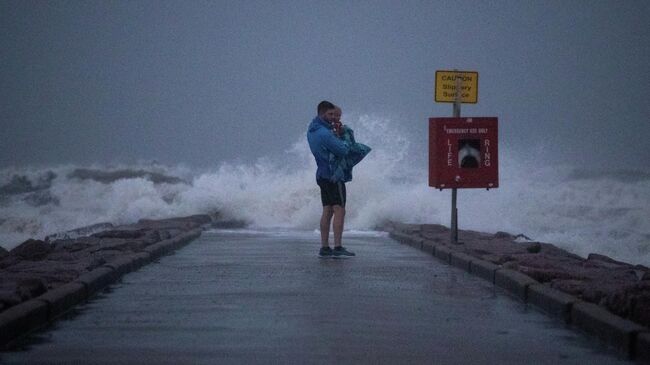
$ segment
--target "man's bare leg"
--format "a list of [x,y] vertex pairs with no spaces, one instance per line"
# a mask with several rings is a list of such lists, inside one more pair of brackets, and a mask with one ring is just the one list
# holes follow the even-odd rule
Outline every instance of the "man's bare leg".
[[335,205],[333,208],[333,218],[334,244],[335,247],[340,247],[342,244],[342,234],[344,226],[345,211],[345,207],[339,205]]
[[320,222],[321,237],[321,241],[322,247],[329,247],[329,230],[332,218],[333,212],[334,212],[332,206],[323,206],[323,210]]

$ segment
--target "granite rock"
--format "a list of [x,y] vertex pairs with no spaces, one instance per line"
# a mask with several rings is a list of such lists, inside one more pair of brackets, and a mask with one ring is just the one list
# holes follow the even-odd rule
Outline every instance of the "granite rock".
[[52,246],[48,243],[41,240],[29,239],[13,249],[10,252],[11,255],[16,256],[22,259],[35,261],[44,259],[52,250]]
[[454,251],[462,252],[476,258],[487,261],[505,268],[515,270],[525,274],[541,283],[547,283],[550,287],[572,295],[582,300],[603,306],[613,313],[645,326],[650,326],[650,271],[648,267],[621,262],[601,254],[592,253],[586,258],[576,255],[549,243],[533,242],[523,234],[515,235],[506,232],[488,233],[460,230],[459,239],[464,245],[450,245],[449,229],[443,226],[426,224],[418,225],[390,222],[387,228],[437,242]]
[[16,288],[16,294],[21,298],[22,302],[35,297],[44,293],[47,289],[46,282],[42,279],[36,277],[32,278],[28,278],[18,281]]
[[530,253],[538,253],[541,251],[542,247],[540,243],[538,242],[534,242],[530,243],[526,246],[526,250]]
[[8,288],[0,288],[0,308],[7,309],[22,302],[23,301],[20,296],[15,293],[15,287]]
[[95,233],[111,229],[115,226],[108,222],[102,222],[87,226],[53,234],[46,236],[44,240],[47,242],[52,242],[57,240],[70,239],[87,236]]
[[147,233],[143,230],[108,230],[97,233],[90,235],[98,238],[109,238],[132,239],[137,239],[144,236]]
[[[58,235],[50,236],[48,241],[29,239],[9,252],[0,251],[0,311],[8,308],[72,281],[94,269],[123,257],[143,252],[146,248],[163,240],[174,238],[190,230],[213,222],[213,217],[209,215],[194,215],[194,216],[156,220],[141,220],[134,224],[120,226],[116,227],[110,224],[104,224],[73,230],[74,234]],[[99,227],[107,227],[104,231],[94,232]],[[91,235],[76,236],[84,232]]]

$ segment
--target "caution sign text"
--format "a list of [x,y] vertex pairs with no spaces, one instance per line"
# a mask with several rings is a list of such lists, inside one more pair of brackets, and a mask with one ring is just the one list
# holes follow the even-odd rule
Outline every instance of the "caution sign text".
[[478,93],[478,72],[470,71],[436,71],[435,84],[435,102],[448,102],[452,103],[456,101],[457,95],[459,95],[461,103],[477,103]]

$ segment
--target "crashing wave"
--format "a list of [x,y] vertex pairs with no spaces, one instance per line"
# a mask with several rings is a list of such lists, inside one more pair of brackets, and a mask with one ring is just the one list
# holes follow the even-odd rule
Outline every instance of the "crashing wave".
[[78,168],[66,176],[71,179],[73,178],[83,180],[92,180],[106,184],[109,184],[119,180],[127,179],[142,178],[150,181],[156,184],[178,184],[182,183],[186,184],[188,183],[179,177],[165,175],[161,173],[143,170],[123,169],[122,170],[106,171],[95,169],[90,169]]
[[[6,195],[0,195],[0,245],[8,249],[28,238],[38,238],[104,222],[117,225],[135,222],[142,218],[158,219],[219,211],[225,218],[249,223],[252,229],[279,228],[309,230],[317,228],[321,210],[320,196],[315,181],[315,165],[303,133],[282,156],[269,156],[249,164],[222,163],[210,171],[196,170],[181,166],[146,165],[100,166],[51,166],[43,170],[29,167],[0,170],[0,184]],[[623,261],[650,264],[650,181],[648,172],[639,171],[592,173],[578,172],[572,167],[540,167],[520,160],[504,146],[500,150],[500,188],[487,191],[480,189],[463,189],[458,192],[459,228],[490,232],[502,231],[523,232],[533,240],[551,242],[582,256],[595,251]],[[392,120],[364,115],[347,120],[361,141],[373,147],[373,153],[357,166],[354,180],[349,184],[346,229],[363,231],[375,229],[387,220],[415,223],[449,224],[450,192],[431,189],[427,184],[426,151],[414,150],[399,124]]]

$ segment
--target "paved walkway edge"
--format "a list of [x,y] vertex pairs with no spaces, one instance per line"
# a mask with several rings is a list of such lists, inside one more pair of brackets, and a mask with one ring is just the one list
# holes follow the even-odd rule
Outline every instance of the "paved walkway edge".
[[10,349],[22,338],[56,320],[73,307],[91,298],[96,294],[128,273],[134,271],[164,255],[169,254],[175,250],[184,246],[201,236],[203,228],[196,228],[147,247],[142,252],[121,257],[80,276],[76,279],[55,289],[48,291],[40,296],[12,307],[0,313],[0,349]]
[[547,286],[520,272],[502,267],[454,250],[453,247],[398,231],[390,231],[389,236],[400,243],[421,249],[446,263],[462,269],[474,275],[482,278],[503,289],[524,302],[535,306],[544,312],[600,339],[614,348],[629,359],[633,359],[641,363],[650,364],[650,329],[618,316],[595,304],[582,301],[575,297]]

